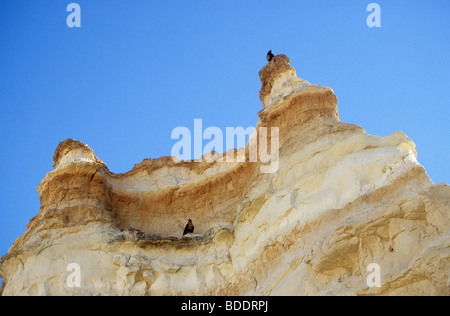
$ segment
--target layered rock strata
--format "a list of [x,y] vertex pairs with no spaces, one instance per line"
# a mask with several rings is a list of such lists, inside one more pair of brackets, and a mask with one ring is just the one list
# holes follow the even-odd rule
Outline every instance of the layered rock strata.
[[[45,176],[38,188],[41,204],[40,212],[29,223],[26,231],[1,259],[2,295],[449,295],[450,241],[450,188],[447,184],[434,185],[418,161],[414,143],[402,131],[386,137],[370,136],[361,127],[339,121],[336,97],[331,88],[314,85],[298,78],[285,55],[278,55],[259,72],[262,84],[260,95],[263,106],[256,127],[279,128],[279,156],[277,172],[261,173],[262,162],[177,162],[170,157],[145,160],[125,174],[113,174],[86,144],[70,139],[59,144],[54,156],[54,169]],[[74,262],[80,267],[80,285],[72,287],[67,281],[72,272],[67,267]],[[380,286],[370,287],[368,266],[374,262],[379,268]],[[181,236],[187,218],[192,218],[196,228],[195,235]]]

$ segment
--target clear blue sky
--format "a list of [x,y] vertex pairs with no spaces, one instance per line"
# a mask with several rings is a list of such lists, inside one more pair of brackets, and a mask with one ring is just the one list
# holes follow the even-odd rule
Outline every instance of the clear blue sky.
[[[370,134],[387,136],[400,129],[416,142],[419,160],[435,183],[450,182],[449,156],[450,44],[450,0],[410,1],[403,0],[353,1],[320,0],[270,1],[260,0],[222,1],[78,0],[81,10],[81,28],[68,28],[66,7],[72,1],[0,0],[0,175],[0,255],[5,254],[15,239],[23,234],[30,219],[38,213],[40,205],[36,188],[46,173],[52,170],[52,156],[59,142],[70,137],[87,143],[112,172],[125,172],[144,159],[169,155],[175,141],[169,137],[176,126],[193,127],[193,118],[202,118],[204,126],[254,126],[258,120],[257,113],[262,107],[258,94],[260,87],[258,72],[266,63],[265,56],[268,50],[288,55],[299,77],[313,83],[332,87],[338,98],[341,121],[360,125]],[[366,6],[375,1],[381,6],[381,28],[368,28]]]

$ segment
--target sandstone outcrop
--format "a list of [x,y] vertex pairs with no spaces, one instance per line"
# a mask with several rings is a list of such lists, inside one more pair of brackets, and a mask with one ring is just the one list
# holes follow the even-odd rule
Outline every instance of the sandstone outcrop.
[[[435,185],[418,162],[414,143],[402,131],[386,137],[370,136],[361,127],[339,121],[336,97],[331,88],[314,85],[297,77],[286,56],[278,55],[259,72],[262,84],[260,95],[263,106],[256,127],[279,127],[279,159],[277,172],[261,173],[262,162],[177,162],[170,157],[145,160],[125,174],[113,174],[86,144],[70,139],[60,143],[54,155],[54,169],[45,176],[38,188],[41,204],[40,212],[29,223],[25,232],[1,259],[2,295],[450,295],[450,219],[450,187],[445,184]],[[373,262],[380,267],[380,287],[369,287],[367,280],[371,272],[366,269]],[[72,262],[80,266],[80,286],[70,287],[66,281],[71,273],[67,268]],[[187,218],[192,218],[196,228],[195,235],[181,236]]]

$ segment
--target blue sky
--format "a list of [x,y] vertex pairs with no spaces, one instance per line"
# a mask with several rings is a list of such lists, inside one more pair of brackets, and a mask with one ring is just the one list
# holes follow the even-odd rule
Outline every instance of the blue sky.
[[81,28],[69,28],[66,24],[68,1],[2,0],[0,4],[0,170],[2,177],[0,184],[0,255],[5,254],[15,239],[23,234],[30,219],[38,213],[40,205],[36,188],[46,173],[52,170],[52,157],[58,143],[70,137],[87,143],[112,172],[123,173],[144,159],[169,155],[175,142],[169,137],[176,126],[193,127],[194,118],[202,118],[204,127],[255,126],[262,106],[258,95],[260,87],[258,72],[266,63],[265,56],[269,49],[289,56],[298,76],[312,83],[332,87],[338,98],[341,121],[360,125],[370,134],[385,136],[401,129],[417,144],[418,159],[435,183],[450,182],[449,160],[450,40],[450,0],[418,1],[377,1],[381,8],[381,28],[369,28],[366,23],[368,4],[375,1],[354,0],[350,1],[321,0],[269,1],[264,0],[226,1],[78,0],[81,10]]

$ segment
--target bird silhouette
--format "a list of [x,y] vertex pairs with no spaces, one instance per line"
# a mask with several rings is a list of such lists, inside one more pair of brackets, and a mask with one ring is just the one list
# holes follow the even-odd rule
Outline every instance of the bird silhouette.
[[274,55],[273,56],[272,50],[268,50],[270,51],[268,52],[266,58],[269,62],[273,59]]
[[188,222],[186,226],[185,227],[184,231],[183,236],[187,234],[188,233],[193,233],[194,231],[194,226],[191,219],[188,219]]

